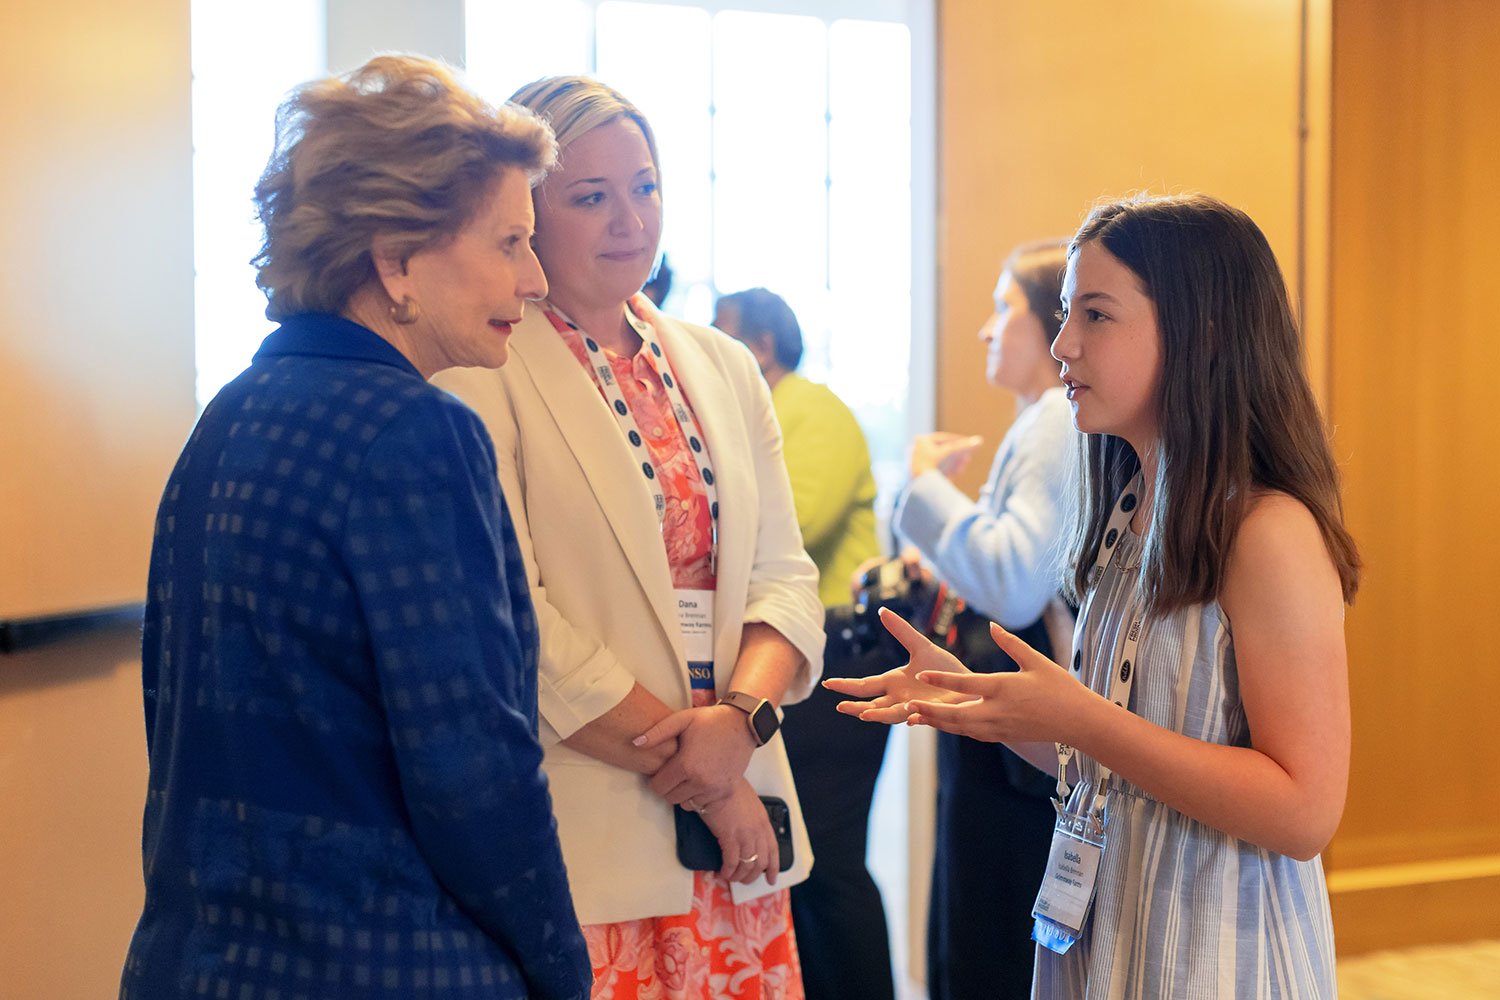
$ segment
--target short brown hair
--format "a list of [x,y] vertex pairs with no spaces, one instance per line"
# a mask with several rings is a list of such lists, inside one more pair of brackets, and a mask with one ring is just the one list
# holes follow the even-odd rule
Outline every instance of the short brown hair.
[[1060,308],[1063,274],[1066,268],[1068,240],[1055,239],[1032,242],[1016,246],[1008,256],[1001,271],[1009,271],[1014,282],[1026,298],[1029,310],[1040,322],[1048,348],[1056,338],[1061,328]]
[[804,351],[803,335],[796,315],[782,297],[762,287],[757,287],[721,296],[716,303],[716,309],[726,307],[733,309],[739,325],[740,339],[747,340],[766,335],[771,337],[776,363],[789,371],[796,371],[801,362]]
[[344,75],[313,81],[297,89],[278,109],[275,151],[255,190],[255,203],[266,237],[253,262],[268,300],[266,315],[274,320],[302,312],[340,312],[352,294],[375,276],[371,247],[377,233],[392,236],[403,259],[452,237],[475,215],[504,168],[525,170],[533,185],[556,159],[556,143],[548,126],[524,108],[491,106],[459,83],[452,69],[439,62],[415,56],[383,55]]

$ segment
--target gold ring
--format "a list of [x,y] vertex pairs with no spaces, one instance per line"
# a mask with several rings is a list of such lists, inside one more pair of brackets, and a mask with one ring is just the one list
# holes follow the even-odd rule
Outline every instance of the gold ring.
[[757,862],[759,857],[758,853],[741,859],[741,864],[753,864]]

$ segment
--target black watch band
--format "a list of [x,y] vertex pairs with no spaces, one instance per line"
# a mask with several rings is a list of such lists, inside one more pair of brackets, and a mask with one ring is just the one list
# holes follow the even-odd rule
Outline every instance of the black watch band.
[[758,746],[764,746],[775,736],[780,726],[780,719],[773,705],[767,700],[744,692],[730,691],[718,703],[728,705],[745,713],[750,731]]

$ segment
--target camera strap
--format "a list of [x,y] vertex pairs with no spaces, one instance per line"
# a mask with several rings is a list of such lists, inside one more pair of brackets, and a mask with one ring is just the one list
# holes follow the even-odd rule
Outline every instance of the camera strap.
[[949,650],[957,647],[958,629],[957,616],[965,609],[965,602],[945,584],[939,583],[937,587],[932,612],[926,628],[929,636],[945,645]]

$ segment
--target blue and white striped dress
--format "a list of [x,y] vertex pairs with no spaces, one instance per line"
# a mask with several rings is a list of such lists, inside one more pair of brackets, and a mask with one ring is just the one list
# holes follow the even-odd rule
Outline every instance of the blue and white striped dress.
[[[1101,863],[1095,902],[1079,942],[1063,957],[1038,946],[1032,996],[1094,1000],[1324,998],[1336,996],[1333,937],[1328,897],[1320,859],[1304,862],[1247,843],[1177,812],[1116,775],[1111,781],[1107,845]],[[1150,721],[1193,738],[1221,745],[1250,746],[1250,734],[1239,690],[1230,623],[1216,602],[1187,608],[1145,623],[1130,710]],[[1142,540],[1128,531],[1082,611],[1083,679],[1096,691],[1106,692],[1133,608]],[[1079,755],[1082,778],[1074,795],[1092,795],[1099,766]]]

